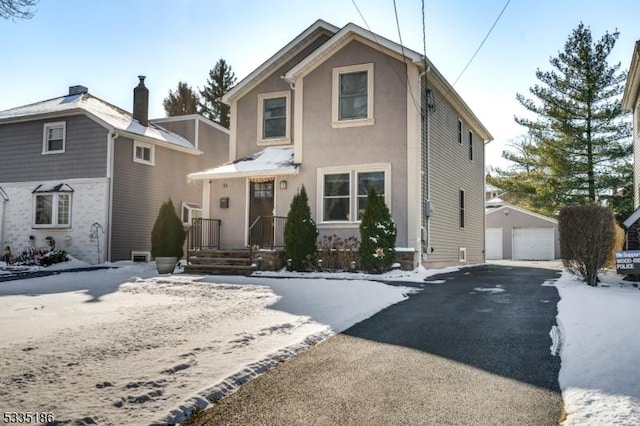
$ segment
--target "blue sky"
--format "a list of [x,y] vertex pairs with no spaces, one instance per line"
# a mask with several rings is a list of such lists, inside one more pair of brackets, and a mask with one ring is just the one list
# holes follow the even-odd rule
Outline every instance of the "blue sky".
[[[240,80],[320,17],[339,27],[351,22],[367,28],[351,0],[298,1],[288,0],[255,1],[185,0],[154,0],[66,1],[40,0],[35,17],[26,21],[0,21],[2,52],[0,71],[0,110],[6,109],[63,95],[71,85],[85,85],[93,95],[131,111],[133,89],[139,74],[147,76],[146,83],[150,90],[150,116],[163,117],[162,101],[180,80],[202,89],[210,70],[219,58],[227,60]],[[609,59],[628,69],[635,40],[640,39],[637,17],[640,10],[637,0],[512,0],[483,47],[455,87],[496,139],[487,146],[487,165],[506,165],[500,155],[510,141],[525,131],[513,122],[513,115],[525,113],[515,99],[516,92],[526,93],[535,82],[535,69],[549,70],[548,59],[562,49],[567,38],[580,21],[591,28],[594,38],[598,40],[605,31],[620,31],[620,37]],[[454,81],[472,56],[506,2],[502,0],[425,0],[427,56],[450,82]],[[355,0],[371,31],[399,42],[392,0]],[[420,0],[396,0],[403,45],[422,52],[422,18]]]

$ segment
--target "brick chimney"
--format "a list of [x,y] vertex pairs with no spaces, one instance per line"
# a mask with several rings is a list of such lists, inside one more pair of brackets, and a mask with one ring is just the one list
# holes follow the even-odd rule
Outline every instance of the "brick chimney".
[[137,120],[141,124],[144,126],[148,126],[148,107],[149,91],[144,82],[145,76],[138,76],[139,80],[139,84],[133,90],[134,94],[133,99],[133,118]]

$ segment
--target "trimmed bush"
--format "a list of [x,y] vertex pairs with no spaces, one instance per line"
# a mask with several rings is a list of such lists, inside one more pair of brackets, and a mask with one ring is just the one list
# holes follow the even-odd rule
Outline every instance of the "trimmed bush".
[[359,251],[361,268],[368,272],[378,273],[387,272],[395,261],[395,247],[397,231],[383,197],[379,196],[374,187],[370,187],[368,193],[366,207],[361,221],[360,228],[361,241]]
[[560,243],[564,266],[572,273],[580,277],[590,286],[597,286],[599,272],[610,262],[613,255],[616,242],[616,224],[614,214],[610,209],[593,205],[567,207],[560,210],[559,223]]
[[151,254],[153,258],[160,257],[176,257],[180,260],[184,254],[183,246],[186,238],[186,233],[182,223],[176,212],[171,198],[161,205],[157,219],[152,230],[151,239]]
[[318,231],[315,222],[311,217],[307,194],[303,185],[300,191],[294,195],[287,218],[284,232],[285,252],[285,257],[289,270],[300,271],[306,271],[312,266],[312,262],[316,251],[316,239],[318,235]]

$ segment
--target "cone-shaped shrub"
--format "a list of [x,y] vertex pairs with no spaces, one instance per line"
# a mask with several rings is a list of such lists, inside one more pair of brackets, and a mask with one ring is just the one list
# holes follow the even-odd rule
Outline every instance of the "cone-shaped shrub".
[[379,196],[374,188],[370,186],[368,194],[366,206],[361,222],[360,227],[361,242],[359,250],[360,262],[361,268],[368,272],[381,273],[389,270],[395,261],[395,247],[397,231],[383,197]]
[[316,251],[316,240],[318,235],[318,231],[315,222],[311,217],[307,194],[303,185],[300,192],[295,194],[290,207],[284,232],[285,248],[285,257],[292,262],[287,262],[289,270],[304,271],[310,268]]
[[157,219],[152,230],[151,239],[152,246],[151,251],[152,257],[176,257],[182,259],[184,252],[183,247],[186,237],[186,233],[180,219],[177,215],[171,199],[161,205]]

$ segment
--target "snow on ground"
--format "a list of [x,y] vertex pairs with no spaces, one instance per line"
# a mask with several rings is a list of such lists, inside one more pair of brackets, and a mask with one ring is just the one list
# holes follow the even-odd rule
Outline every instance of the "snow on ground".
[[559,377],[559,381],[568,416],[563,426],[582,425],[640,425],[640,369],[638,365],[640,353],[640,291],[629,282],[622,281],[620,276],[613,274],[604,275],[599,287],[590,287],[565,271],[556,283],[561,299],[558,305],[558,322],[563,340],[560,345],[562,363]]
[[[0,402],[14,411],[52,411],[58,420],[78,424],[131,425],[179,421],[196,407],[203,407],[260,373],[330,335],[339,332],[389,306],[405,299],[413,289],[360,279],[349,280],[251,277],[195,276],[180,274],[158,276],[153,265],[128,263],[118,268],[68,273],[0,283],[0,329],[3,333],[0,349],[3,367],[0,371]],[[412,274],[424,280],[426,270]]]

